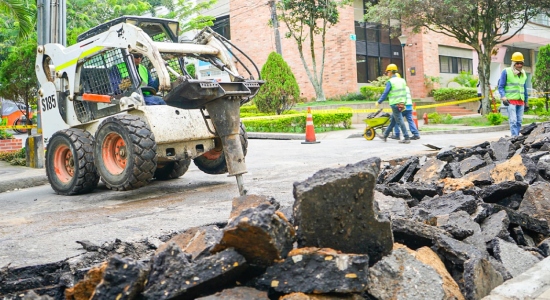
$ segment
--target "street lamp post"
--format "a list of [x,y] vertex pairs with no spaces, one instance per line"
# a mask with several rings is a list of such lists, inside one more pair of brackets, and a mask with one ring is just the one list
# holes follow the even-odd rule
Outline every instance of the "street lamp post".
[[400,42],[402,47],[402,51],[403,55],[402,54],[403,64],[403,77],[406,81],[406,75],[405,58],[405,52],[404,48],[406,45],[407,40],[407,36],[403,35],[402,35],[398,37],[398,38]]

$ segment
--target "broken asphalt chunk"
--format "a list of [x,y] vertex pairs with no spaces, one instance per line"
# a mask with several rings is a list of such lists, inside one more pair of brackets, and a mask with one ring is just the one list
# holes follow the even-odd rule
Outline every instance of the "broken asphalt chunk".
[[330,248],[347,253],[368,254],[373,263],[391,251],[393,241],[390,220],[379,214],[374,204],[374,187],[380,165],[380,158],[372,158],[355,164],[336,169],[325,169],[319,171],[302,183],[294,183],[294,218],[297,231],[299,247],[307,247]]

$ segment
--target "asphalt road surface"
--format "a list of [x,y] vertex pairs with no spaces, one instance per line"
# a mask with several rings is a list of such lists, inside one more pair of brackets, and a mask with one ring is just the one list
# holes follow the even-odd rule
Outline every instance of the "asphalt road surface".
[[[229,215],[232,199],[238,195],[235,178],[224,175],[206,175],[191,164],[189,171],[179,179],[162,182],[153,182],[149,185],[134,191],[120,192],[109,191],[101,182],[98,189],[92,193],[80,196],[60,196],[55,194],[49,185],[8,192],[0,194],[0,266],[18,267],[59,261],[84,252],[76,240],[89,240],[99,245],[118,238],[126,242],[158,237],[164,234],[210,223],[226,221]],[[427,135],[409,144],[399,144],[394,139],[385,143],[378,139],[367,141],[362,138],[327,138],[316,144],[303,144],[297,140],[250,140],[247,158],[248,173],[244,175],[245,187],[249,194],[270,195],[280,202],[282,206],[291,206],[293,202],[293,183],[303,181],[320,169],[340,167],[376,156],[386,160],[402,157],[427,154],[433,151],[422,145],[427,143],[442,146],[471,146],[487,141],[495,141],[509,133],[505,131],[471,134]]]

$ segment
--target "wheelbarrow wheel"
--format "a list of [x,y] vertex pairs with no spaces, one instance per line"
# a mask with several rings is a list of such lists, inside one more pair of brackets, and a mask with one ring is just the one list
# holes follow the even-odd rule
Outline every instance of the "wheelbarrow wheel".
[[376,134],[375,135],[375,130],[371,127],[366,127],[363,135],[366,140],[373,140]]

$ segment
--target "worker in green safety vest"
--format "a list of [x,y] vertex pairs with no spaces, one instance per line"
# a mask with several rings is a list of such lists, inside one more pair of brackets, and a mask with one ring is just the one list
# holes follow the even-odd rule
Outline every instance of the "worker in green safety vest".
[[524,59],[522,52],[514,52],[511,57],[511,67],[506,68],[502,71],[498,86],[498,90],[501,96],[501,100],[504,106],[507,106],[509,118],[510,131],[512,136],[518,136],[521,128],[524,111],[529,110],[528,103],[527,80],[527,75],[523,69]]
[[[157,90],[159,85],[157,81],[153,79],[148,69],[143,65],[141,63],[143,56],[141,53],[132,53],[136,67],[139,75],[142,80],[140,86],[143,87],[149,86]],[[154,95],[151,91],[143,90],[142,91],[146,105],[166,105],[165,101],[161,97]]]
[[406,83],[404,79],[397,76],[398,72],[398,67],[394,64],[389,64],[386,69],[386,75],[390,77],[390,78],[386,84],[386,87],[376,104],[376,108],[388,97],[390,106],[392,110],[392,117],[395,123],[391,123],[386,129],[381,138],[386,142],[395,125],[399,126],[404,135],[404,139],[398,142],[407,144],[410,143],[410,138],[403,119],[402,112],[405,108],[405,103],[407,98],[406,89]]

